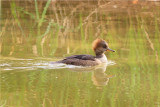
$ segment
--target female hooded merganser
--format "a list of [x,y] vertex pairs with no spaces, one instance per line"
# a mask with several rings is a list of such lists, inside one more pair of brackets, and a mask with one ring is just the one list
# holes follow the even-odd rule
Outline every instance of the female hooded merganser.
[[104,40],[100,39],[95,39],[97,40],[93,41],[93,44],[92,44],[94,52],[95,52],[96,56],[88,55],[75,55],[68,57],[67,57],[62,60],[55,62],[58,63],[62,63],[71,65],[84,66],[93,66],[97,65],[101,63],[107,63],[107,58],[104,53],[106,51],[110,51],[115,52],[115,51],[109,48],[108,45]]

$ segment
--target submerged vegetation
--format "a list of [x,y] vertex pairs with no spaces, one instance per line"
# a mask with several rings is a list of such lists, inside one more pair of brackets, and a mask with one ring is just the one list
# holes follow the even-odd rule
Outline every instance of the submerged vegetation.
[[[1,65],[1,89],[0,106],[18,106],[33,107],[37,106],[50,107],[68,106],[79,107],[115,107],[120,106],[124,107],[133,106],[138,107],[145,106],[159,106],[160,104],[159,78],[160,64],[159,60],[160,56],[160,2],[150,2],[146,1],[140,2],[124,1],[87,1],[56,1],[52,0],[42,1],[38,0],[30,1],[19,1],[13,0],[11,1],[0,1],[2,6],[1,21],[0,41]],[[101,73],[100,76],[113,75],[113,78],[108,78],[103,81],[98,82],[93,72],[68,72],[71,70],[65,69],[56,70],[58,69],[41,69],[33,70],[23,69],[6,70],[2,68],[6,64],[13,63],[16,68],[21,63],[24,67],[32,62],[33,65],[36,62],[28,61],[17,61],[16,58],[29,59],[38,59],[50,61],[51,60],[75,54],[94,54],[91,48],[91,43],[96,38],[102,38],[108,41],[110,47],[117,51],[115,54],[106,53],[109,59],[111,59],[116,62],[116,65],[107,67],[106,74]],[[104,84],[104,86],[100,86],[99,83]]]

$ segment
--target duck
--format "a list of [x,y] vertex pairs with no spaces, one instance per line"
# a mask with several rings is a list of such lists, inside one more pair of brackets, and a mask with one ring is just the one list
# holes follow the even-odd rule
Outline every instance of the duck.
[[108,44],[105,40],[101,39],[97,38],[99,39],[94,40],[92,44],[92,47],[94,51],[95,55],[95,56],[83,54],[81,55],[75,55],[67,57],[59,61],[54,62],[57,63],[61,63],[69,65],[82,66],[94,66],[98,65],[102,63],[107,63],[108,61],[106,55],[104,53],[107,51],[115,52],[115,51],[109,48]]

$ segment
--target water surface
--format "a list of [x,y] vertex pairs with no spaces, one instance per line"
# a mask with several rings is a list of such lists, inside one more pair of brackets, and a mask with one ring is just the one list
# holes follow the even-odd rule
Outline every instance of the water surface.
[[[1,11],[0,52],[1,54],[0,71],[0,87],[0,105],[3,107],[59,107],[136,107],[160,107],[160,81],[159,79],[160,63],[159,59],[160,55],[160,2],[148,1],[126,1],[122,2],[116,1],[80,1],[76,2],[72,1],[63,1],[59,2],[55,1],[37,1],[1,1]],[[81,54],[88,54],[95,55],[91,47],[92,41],[97,38],[101,38],[105,40],[109,43],[110,48],[115,50],[116,53],[106,52],[109,61],[108,65],[104,64],[93,67],[81,67],[59,64],[61,65],[52,65],[50,62],[59,60],[70,55]]]

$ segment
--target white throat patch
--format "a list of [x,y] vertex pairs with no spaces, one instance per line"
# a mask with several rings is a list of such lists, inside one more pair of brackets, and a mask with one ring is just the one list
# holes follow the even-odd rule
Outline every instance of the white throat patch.
[[103,63],[107,63],[108,60],[107,59],[106,55],[104,53],[103,56],[100,58],[96,58],[99,60]]

